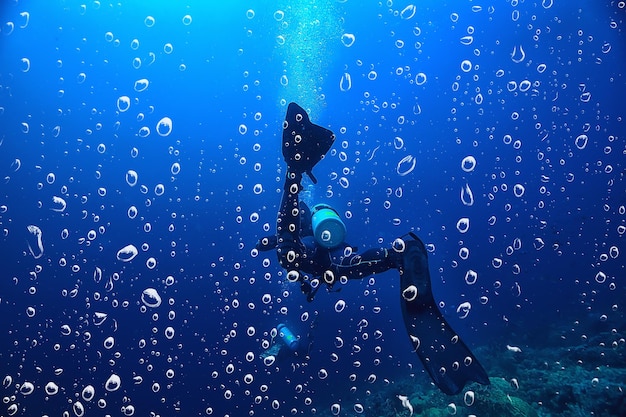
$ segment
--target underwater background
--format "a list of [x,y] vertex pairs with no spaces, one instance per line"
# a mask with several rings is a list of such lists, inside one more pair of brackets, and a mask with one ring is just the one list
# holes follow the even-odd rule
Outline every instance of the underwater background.
[[[1,416],[244,416],[410,416],[626,415],[626,344],[624,238],[626,231],[626,191],[624,183],[626,68],[625,2],[544,0],[440,1],[299,0],[289,1],[4,1],[0,4],[0,368]],[[311,304],[286,277],[273,253],[254,250],[257,239],[274,231],[285,169],[279,146],[287,103],[294,101],[309,111],[312,121],[336,132],[336,145],[315,170],[319,184],[306,184],[305,201],[331,204],[344,216],[350,243],[360,249],[387,244],[412,230],[427,244],[435,297],[442,312],[492,377],[488,387],[471,384],[458,396],[445,396],[431,383],[405,335],[399,307],[399,277],[395,270],[319,292]],[[309,345],[308,355],[266,354],[279,343],[275,328],[282,323]]]

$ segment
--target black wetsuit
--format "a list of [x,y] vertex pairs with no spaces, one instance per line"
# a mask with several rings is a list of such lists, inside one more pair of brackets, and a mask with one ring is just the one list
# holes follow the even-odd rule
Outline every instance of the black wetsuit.
[[303,219],[310,219],[308,208],[298,200],[303,172],[307,173],[315,183],[311,170],[332,146],[335,137],[331,131],[311,123],[305,111],[295,103],[290,103],[283,127],[283,155],[288,166],[275,235],[263,238],[256,245],[261,250],[276,249],[280,264],[286,271],[289,281],[298,282],[310,302],[318,287],[312,289],[310,282],[317,279],[331,287],[338,281],[362,278],[394,268],[398,269],[400,276],[401,307],[404,324],[412,346],[435,384],[446,394],[455,394],[461,391],[467,382],[474,381],[484,384],[489,384],[488,376],[476,358],[450,326],[439,310],[432,293],[426,246],[418,237],[410,232],[407,239],[398,239],[392,248],[374,248],[358,254],[346,243],[329,250],[315,243],[309,225],[303,223]]
[[299,201],[298,195],[301,189],[300,184],[301,177],[287,173],[286,181],[277,223],[277,235],[264,238],[256,245],[259,250],[267,250],[276,249],[280,265],[287,270],[287,276],[290,281],[300,283],[303,291],[307,296],[308,301],[312,301],[318,283],[326,284],[330,289],[337,282],[353,279],[360,279],[398,267],[399,255],[393,251],[384,247],[368,249],[361,253],[345,242],[334,248],[327,248],[317,243],[313,235],[310,222],[311,214],[305,203]]

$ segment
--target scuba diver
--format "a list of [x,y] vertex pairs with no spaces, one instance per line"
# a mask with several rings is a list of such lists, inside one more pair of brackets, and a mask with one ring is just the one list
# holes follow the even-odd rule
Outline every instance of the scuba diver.
[[333,145],[336,136],[330,130],[312,123],[304,109],[292,102],[288,107],[282,133],[282,153],[287,166],[283,195],[277,220],[276,234],[260,239],[256,247],[260,250],[276,250],[280,264],[287,272],[287,279],[292,282],[298,282],[308,301],[312,301],[318,289],[325,284],[330,291],[337,282],[344,283],[351,279],[359,279],[396,268],[400,275],[400,298],[402,314],[406,330],[413,347],[434,383],[443,392],[449,395],[458,394],[468,381],[475,381],[486,386],[490,383],[486,372],[472,353],[443,317],[433,297],[425,245],[413,232],[395,240],[390,248],[371,248],[360,254],[344,241],[346,228],[337,211],[328,205],[318,204],[311,210],[299,199],[303,174],[307,174],[315,185],[317,181],[312,172],[313,167],[323,158]]
[[295,361],[299,360],[302,364],[310,359],[310,352],[314,341],[313,332],[316,325],[317,319],[314,319],[306,336],[297,336],[286,324],[280,323],[270,331],[271,340],[269,343],[269,347],[260,354],[261,359],[265,359],[269,357],[274,357],[276,361],[280,362],[289,358],[292,362],[292,367],[297,368]]

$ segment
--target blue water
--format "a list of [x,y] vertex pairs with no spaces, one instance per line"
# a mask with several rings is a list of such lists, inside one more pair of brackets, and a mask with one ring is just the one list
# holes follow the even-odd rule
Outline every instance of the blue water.
[[[0,266],[0,341],[1,415],[176,415],[258,416],[281,415],[409,415],[395,395],[439,395],[411,349],[400,315],[398,274],[395,270],[318,293],[312,304],[286,279],[273,253],[253,251],[257,239],[274,231],[285,168],[280,151],[281,126],[288,102],[295,101],[308,110],[312,121],[336,132],[335,146],[314,171],[319,184],[306,183],[305,201],[330,203],[344,216],[350,243],[361,249],[388,244],[412,229],[428,244],[433,290],[443,313],[493,378],[519,379],[520,395],[542,415],[557,414],[548,401],[551,392],[531,393],[512,346],[541,363],[556,367],[559,352],[582,352],[559,367],[575,370],[587,350],[589,369],[624,369],[626,192],[624,186],[625,2],[559,1],[279,1],[272,5],[251,1],[10,1],[0,4]],[[261,358],[278,323],[284,323],[310,345],[309,358],[284,354],[268,365]],[[598,374],[599,382],[579,378],[580,388],[592,398],[594,388],[624,401],[624,382]],[[601,410],[580,396],[561,414]],[[463,405],[464,395],[443,400]],[[137,254],[118,252],[132,244]],[[557,357],[540,357],[549,350]]]

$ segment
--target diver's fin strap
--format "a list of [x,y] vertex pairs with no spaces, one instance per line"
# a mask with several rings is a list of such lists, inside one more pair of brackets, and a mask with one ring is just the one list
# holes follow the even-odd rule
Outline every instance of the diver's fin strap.
[[400,239],[405,240],[405,238],[410,237],[412,240],[421,241],[421,240],[412,230],[401,236],[400,235]]
[[306,171],[306,173],[309,177],[313,183],[313,184],[317,184],[317,182],[318,182],[316,178],[313,174],[311,170]]

